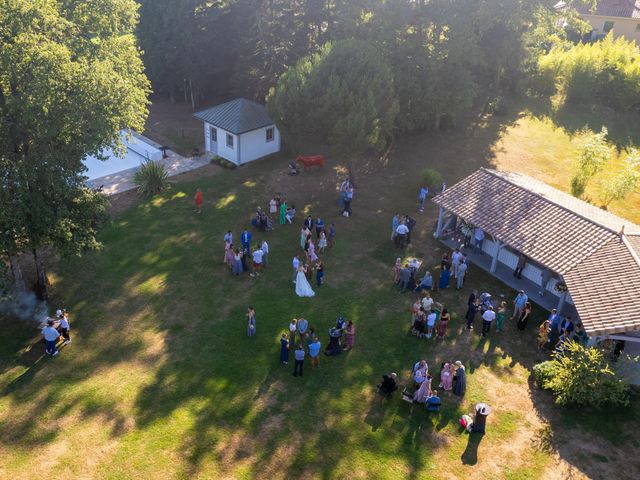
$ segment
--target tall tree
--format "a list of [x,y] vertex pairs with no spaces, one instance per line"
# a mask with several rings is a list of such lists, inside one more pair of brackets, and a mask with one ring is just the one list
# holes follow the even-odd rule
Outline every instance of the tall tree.
[[286,138],[302,140],[309,137],[328,143],[334,152],[353,160],[370,148],[380,148],[391,135],[398,110],[398,104],[394,90],[392,73],[388,65],[371,44],[355,40],[345,40],[334,44],[328,43],[316,54],[304,58],[282,75],[277,84],[269,93],[268,102],[269,111]]
[[42,295],[46,292],[46,276],[39,250],[45,246],[55,246],[62,254],[73,254],[99,246],[95,236],[97,222],[104,213],[105,201],[103,197],[85,188],[82,160],[86,154],[98,154],[102,147],[115,145],[119,130],[129,128],[142,130],[146,116],[149,88],[133,32],[137,21],[137,4],[132,0],[0,0],[0,187],[0,253],[10,256],[20,252],[32,252],[36,263],[38,292]]

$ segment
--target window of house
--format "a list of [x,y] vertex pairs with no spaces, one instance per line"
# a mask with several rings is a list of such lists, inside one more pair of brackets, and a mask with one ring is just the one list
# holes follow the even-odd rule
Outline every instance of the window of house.
[[273,141],[274,137],[274,128],[272,127],[266,129],[266,142],[268,142]]
[[227,147],[232,148],[233,148],[234,144],[234,139],[232,135],[231,134],[227,134],[226,137],[226,143]]
[[217,142],[217,128],[213,127],[211,129],[211,141],[213,142]]
[[605,21],[603,28],[603,32],[606,33],[607,33],[612,30],[614,26],[614,22],[612,21]]

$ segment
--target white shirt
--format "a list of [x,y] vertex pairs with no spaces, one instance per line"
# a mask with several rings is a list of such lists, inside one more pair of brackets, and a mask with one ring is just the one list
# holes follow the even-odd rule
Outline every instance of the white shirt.
[[483,230],[479,228],[476,228],[475,231],[475,238],[478,240],[483,240],[485,236]]
[[408,233],[409,231],[408,227],[406,225],[402,224],[401,224],[397,227],[396,232],[396,233],[400,235],[404,235]]
[[263,241],[261,245],[261,249],[265,255],[269,253],[269,247],[266,241]]
[[292,323],[291,322],[289,326],[290,332],[296,332],[297,330],[297,324]]
[[452,263],[453,265],[457,265],[460,263],[461,257],[461,253],[459,252],[454,251],[451,258],[452,258]]
[[489,322],[493,321],[495,319],[496,315],[494,311],[492,310],[486,310],[482,316],[483,320]]
[[69,324],[66,318],[64,317],[62,317],[59,322],[59,326],[60,328],[69,329]]
[[427,318],[427,325],[430,326],[434,326],[437,316],[435,312],[433,312],[429,314]]
[[263,251],[259,249],[253,252],[253,261],[258,264],[262,262]]
[[296,270],[298,269],[300,263],[298,258],[296,257],[294,257],[292,263],[293,269]]
[[461,263],[458,268],[458,275],[460,276],[465,274],[467,269],[468,268],[466,263]]
[[422,301],[422,305],[425,311],[429,311],[434,302],[434,300],[430,297],[424,297]]

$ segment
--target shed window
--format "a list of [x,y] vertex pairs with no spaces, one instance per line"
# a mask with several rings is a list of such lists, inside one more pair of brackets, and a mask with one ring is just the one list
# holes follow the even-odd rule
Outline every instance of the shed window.
[[274,140],[274,128],[272,127],[266,129],[266,142],[269,142]]
[[605,21],[603,28],[603,32],[606,33],[607,33],[612,30],[614,26],[614,22],[612,21]]
[[226,143],[227,147],[232,148],[234,147],[234,139],[232,135],[231,134],[227,134],[226,137]]
[[213,127],[211,129],[211,141],[213,142],[217,142],[217,128]]

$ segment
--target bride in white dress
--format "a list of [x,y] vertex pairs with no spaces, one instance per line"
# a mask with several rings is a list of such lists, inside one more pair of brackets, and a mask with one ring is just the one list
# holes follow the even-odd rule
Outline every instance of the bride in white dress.
[[315,292],[312,290],[311,286],[308,281],[305,274],[307,270],[303,265],[300,265],[297,270],[296,283],[295,291],[298,296],[303,297],[311,297],[315,296]]

